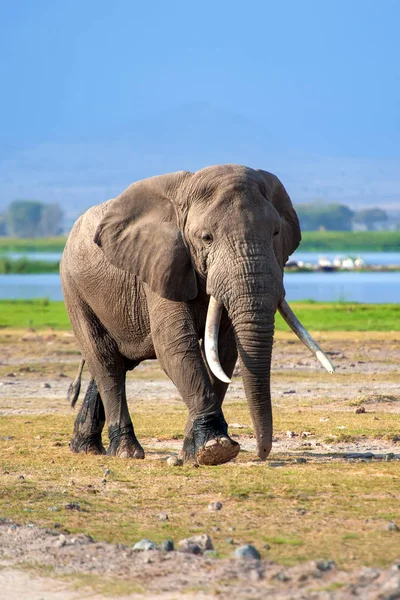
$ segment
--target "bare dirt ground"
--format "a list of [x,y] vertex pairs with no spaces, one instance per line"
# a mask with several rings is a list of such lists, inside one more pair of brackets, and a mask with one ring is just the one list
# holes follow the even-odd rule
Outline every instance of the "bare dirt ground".
[[[0,523],[0,596],[8,599],[53,600],[102,599],[106,597],[172,599],[236,598],[241,599],[334,599],[361,598],[367,600],[395,600],[400,598],[400,536],[399,541],[399,563],[385,569],[366,567],[348,571],[340,570],[335,566],[311,562],[291,567],[283,567],[267,561],[242,561],[171,552],[150,551],[134,552],[130,547],[94,541],[84,535],[65,535],[60,543],[60,532],[27,525],[21,526],[4,518]],[[320,419],[328,421],[339,409],[353,415],[361,405],[367,413],[378,409],[389,415],[400,413],[399,375],[400,345],[397,333],[325,333],[318,336],[321,345],[329,352],[339,374],[336,378],[323,373],[301,345],[288,334],[278,334],[274,349],[272,388],[275,412],[292,400],[300,414],[304,407],[323,415]],[[11,331],[1,333],[0,380],[0,418],[12,415],[72,414],[66,400],[66,389],[76,371],[79,357],[72,334],[65,332],[44,333]],[[393,460],[400,460],[400,436],[365,437],[343,436],[339,429],[337,439],[328,440],[300,430],[291,432],[277,431],[270,463],[283,453],[296,456],[299,451],[315,460],[339,460],[350,454],[361,457],[367,451],[382,459],[389,454]],[[128,377],[127,391],[130,400],[137,398],[140,405],[147,402],[181,404],[175,388],[154,363],[144,363]],[[254,452],[256,442],[249,431],[250,423],[232,422],[229,427],[244,451]],[[152,438],[140,440],[153,451],[153,458],[180,449],[182,440]],[[93,588],[93,575],[118,579],[125,583],[100,592]],[[236,377],[229,390],[226,403],[235,403],[245,399],[241,380]],[[90,586],[84,577],[91,575]],[[88,382],[87,372],[83,381]]]

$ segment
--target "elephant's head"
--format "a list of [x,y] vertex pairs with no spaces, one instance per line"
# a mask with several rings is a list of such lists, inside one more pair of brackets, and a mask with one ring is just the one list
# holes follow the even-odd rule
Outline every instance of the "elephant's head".
[[218,361],[218,328],[222,310],[226,309],[235,332],[244,384],[256,434],[259,456],[265,458],[270,451],[272,439],[272,420],[270,390],[270,371],[275,311],[279,309],[290,325],[327,368],[332,366],[316,344],[294,316],[284,299],[283,269],[288,257],[298,247],[301,237],[298,219],[287,192],[278,178],[268,172],[235,165],[225,165],[206,168],[195,173],[181,172],[155,177],[132,184],[108,209],[96,232],[95,240],[112,264],[137,276],[159,295],[174,301],[190,301],[197,296],[199,283],[203,280],[210,298],[205,337],[207,358],[211,369],[218,378],[227,380]]

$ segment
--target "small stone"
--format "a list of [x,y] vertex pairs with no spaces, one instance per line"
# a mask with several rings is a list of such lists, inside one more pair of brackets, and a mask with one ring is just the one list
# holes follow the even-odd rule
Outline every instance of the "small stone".
[[257,549],[253,546],[248,544],[248,545],[241,546],[235,549],[234,553],[233,551],[233,556],[238,559],[255,559],[260,560],[261,556]]
[[311,432],[305,431],[303,432],[302,432],[301,436],[302,438],[306,438],[312,436],[313,434]]
[[[178,545],[179,551],[186,552],[195,554],[203,552],[207,550],[214,550],[213,544],[211,538],[206,534],[195,536],[181,540]],[[196,547],[199,548],[200,552],[197,552]]]
[[271,468],[275,468],[285,466],[285,463],[281,461],[282,462],[272,462],[268,463],[268,466]]
[[80,507],[79,503],[73,502],[71,502],[64,505],[64,508],[68,510],[72,510],[81,511],[81,507]]
[[133,549],[135,551],[153,550],[157,548],[156,544],[150,540],[145,538],[141,540],[134,544]]
[[284,391],[283,394],[295,394],[296,392],[296,390],[290,389],[292,390]]
[[67,541],[65,535],[61,534],[56,541],[54,545],[56,548],[60,548],[66,545],[67,543]]
[[160,545],[160,550],[164,551],[165,552],[170,552],[174,550],[174,543],[172,540],[168,539],[167,540],[163,540]]
[[302,457],[298,457],[297,459],[296,457],[296,463],[299,464],[303,464],[307,462],[307,460],[306,459]]
[[213,502],[208,505],[208,510],[213,511],[217,511],[221,510],[223,506],[221,502],[217,501]]
[[226,543],[234,545],[233,544],[235,543],[233,538],[231,536],[230,538],[226,538],[225,541]]
[[18,480],[25,481],[25,477],[23,475],[19,475],[18,478]]
[[16,377],[16,374],[12,372],[10,372],[6,374],[6,378],[7,377],[11,378]]
[[166,513],[160,513],[157,518],[158,518],[159,521],[168,521],[169,519],[168,514]]
[[330,559],[328,560],[322,560],[316,561],[316,566],[319,571],[324,572],[329,571],[336,567],[336,562]]
[[394,459],[395,455],[394,453],[389,453],[385,455],[385,461],[390,461]]
[[189,542],[185,544],[181,544],[181,541],[179,544],[179,551],[181,552],[193,554],[197,555],[202,553],[202,551],[199,545],[192,543]]
[[290,581],[290,577],[283,571],[279,571],[274,577],[274,579],[275,579],[282,582],[286,582]]
[[51,386],[50,383],[46,382],[45,382],[43,383],[42,383],[41,387],[44,388],[48,389],[52,387]]
[[264,551],[265,550],[268,550],[272,547],[267,543],[266,542],[263,546]]
[[386,526],[386,530],[389,531],[400,531],[399,527],[397,525],[394,521],[390,520],[389,520]]
[[52,506],[48,508],[48,511],[54,512],[58,512],[60,510],[59,507],[55,506]]
[[364,406],[360,406],[356,408],[355,411],[356,414],[361,414],[366,413],[366,410]]
[[183,461],[176,456],[174,455],[172,456],[170,456],[167,460],[167,464],[171,467],[176,467],[181,466],[183,465]]
[[286,430],[286,435],[287,437],[292,438],[296,436],[295,432],[288,430],[287,432]]

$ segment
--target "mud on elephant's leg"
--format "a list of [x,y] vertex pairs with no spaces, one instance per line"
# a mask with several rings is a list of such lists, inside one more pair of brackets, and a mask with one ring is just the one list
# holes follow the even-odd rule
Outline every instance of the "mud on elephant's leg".
[[193,419],[189,417],[185,432],[185,436],[181,455],[184,461],[194,461],[199,464],[208,465],[215,465],[225,463],[235,458],[239,452],[240,448],[239,444],[230,438],[228,434],[228,426],[221,410],[213,415],[205,415],[199,416]]
[[110,444],[107,450],[107,455],[116,456],[122,458],[130,458],[143,459],[145,454],[143,449],[136,437],[130,416],[127,403],[125,386],[126,372],[124,369],[116,365],[112,372],[102,370],[96,378],[101,397],[103,398],[106,420]]
[[105,449],[102,443],[102,432],[105,421],[104,407],[94,379],[91,379],[85,395],[84,401],[76,418],[74,426],[74,434],[70,444],[70,448],[73,452],[99,455],[100,454],[105,454]]
[[121,458],[129,458],[144,459],[145,455],[143,448],[136,437],[132,423],[125,426],[121,426],[117,423],[109,426],[108,431],[110,444],[106,454],[113,456],[117,456]]

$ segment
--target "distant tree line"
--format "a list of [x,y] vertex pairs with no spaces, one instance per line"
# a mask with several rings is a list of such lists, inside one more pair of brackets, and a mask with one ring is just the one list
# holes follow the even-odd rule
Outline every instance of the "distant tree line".
[[[319,202],[297,205],[296,210],[299,217],[301,227],[303,231],[314,231],[323,230],[330,231],[375,230],[387,229],[390,221],[386,212],[379,208],[366,209],[358,211],[351,210],[348,206],[337,203],[325,203]],[[58,203],[47,204],[39,201],[21,199],[12,201],[3,213],[0,213],[0,236],[9,236],[21,238],[36,238],[60,235],[63,231],[63,212]]]
[[383,210],[379,208],[366,209],[358,211],[351,210],[348,206],[337,203],[319,203],[297,205],[296,208],[302,231],[316,231],[320,230],[335,231],[372,230],[377,230],[386,229],[389,221],[387,213]]
[[47,204],[39,201],[21,199],[12,201],[6,209],[4,213],[0,214],[0,235],[22,238],[35,238],[53,236],[62,234],[63,228],[63,212],[58,203]]

